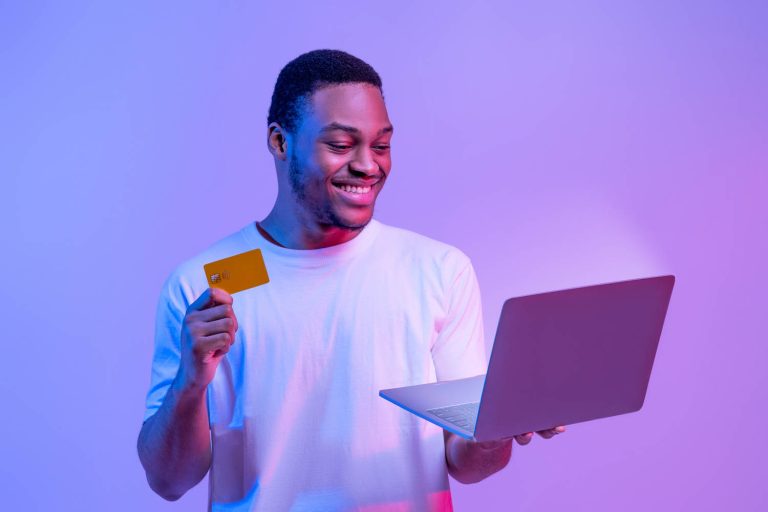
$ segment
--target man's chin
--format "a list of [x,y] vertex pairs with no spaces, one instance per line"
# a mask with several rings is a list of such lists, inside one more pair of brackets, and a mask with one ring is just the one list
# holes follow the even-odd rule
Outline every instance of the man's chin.
[[336,227],[350,231],[359,231],[363,229],[367,226],[371,219],[370,217],[363,221],[353,222],[344,222],[335,224]]
[[332,215],[333,218],[330,224],[335,227],[351,231],[359,231],[366,227],[368,223],[372,220],[373,214],[372,208],[369,213],[365,215],[348,216],[336,215]]

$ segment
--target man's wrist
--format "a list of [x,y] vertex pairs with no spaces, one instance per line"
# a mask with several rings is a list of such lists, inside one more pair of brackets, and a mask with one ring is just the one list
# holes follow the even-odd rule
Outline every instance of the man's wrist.
[[170,391],[173,395],[174,399],[178,406],[183,406],[197,403],[205,397],[207,384],[196,383],[186,378],[181,370],[172,383]]

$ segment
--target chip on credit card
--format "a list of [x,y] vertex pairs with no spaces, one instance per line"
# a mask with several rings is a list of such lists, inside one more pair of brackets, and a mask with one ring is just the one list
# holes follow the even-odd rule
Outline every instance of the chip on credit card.
[[256,249],[205,264],[204,269],[210,287],[223,289],[231,294],[268,283],[269,279],[263,257],[260,249]]

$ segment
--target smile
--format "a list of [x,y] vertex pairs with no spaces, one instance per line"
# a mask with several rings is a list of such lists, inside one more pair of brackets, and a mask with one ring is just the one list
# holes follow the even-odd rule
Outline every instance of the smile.
[[366,184],[337,182],[332,184],[337,196],[342,203],[354,208],[359,207],[372,207],[375,201],[377,188],[376,187],[377,182]]
[[372,188],[371,186],[354,186],[342,184],[334,184],[334,186],[346,192],[356,194],[366,194],[370,192]]

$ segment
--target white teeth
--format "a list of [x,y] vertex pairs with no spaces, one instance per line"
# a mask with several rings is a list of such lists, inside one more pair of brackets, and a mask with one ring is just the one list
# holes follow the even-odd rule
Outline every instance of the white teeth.
[[353,186],[347,185],[339,185],[337,186],[346,192],[358,194],[364,194],[370,192],[371,188],[370,186],[362,187]]

